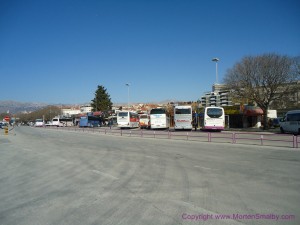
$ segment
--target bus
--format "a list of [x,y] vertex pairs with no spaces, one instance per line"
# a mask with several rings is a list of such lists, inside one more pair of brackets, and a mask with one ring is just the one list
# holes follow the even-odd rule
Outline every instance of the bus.
[[200,121],[200,126],[202,130],[214,130],[219,131],[224,130],[225,126],[225,116],[224,109],[221,107],[217,107],[211,106],[213,107],[207,107],[205,108],[203,113],[200,113],[199,117]]
[[290,110],[292,111],[288,111],[285,115],[284,118],[281,119],[279,123],[280,125],[280,129],[281,133],[287,133],[300,134],[300,110]]
[[74,118],[68,117],[54,117],[52,120],[52,121],[51,125],[54,126],[61,127],[70,126],[74,126],[73,119]]
[[152,108],[150,112],[150,125],[151,129],[165,129],[169,128],[170,124],[170,120],[169,115],[165,109],[163,108]]
[[190,106],[175,106],[174,109],[174,129],[176,130],[183,129],[192,130],[192,107]]
[[140,114],[139,118],[140,126],[141,129],[145,128],[148,129],[150,128],[150,116],[147,114]]
[[137,113],[129,111],[119,111],[117,115],[117,126],[120,128],[135,128],[139,127],[139,117]]
[[81,116],[80,119],[79,123],[79,127],[97,127],[101,126],[102,120],[100,117],[89,115],[85,115],[87,116]]

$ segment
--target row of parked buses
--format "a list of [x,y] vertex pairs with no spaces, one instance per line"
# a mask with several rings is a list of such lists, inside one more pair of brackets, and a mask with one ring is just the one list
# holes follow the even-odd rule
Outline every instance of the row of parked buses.
[[[206,130],[224,130],[225,124],[225,118],[224,109],[221,107],[206,107],[202,113],[198,114],[193,112],[191,106],[175,106],[174,111],[174,130],[190,130],[195,126],[200,125],[201,129]],[[117,117],[117,126],[120,128],[135,128],[139,127],[143,128],[160,129],[168,129],[170,126],[170,116],[164,108],[155,108],[151,109],[149,114],[142,114],[140,115],[134,112],[126,111],[122,111],[118,112]]]
[[[116,124],[120,128],[132,128],[163,129],[168,129],[170,126],[170,116],[165,108],[154,108],[150,110],[149,114],[137,114],[136,112],[128,111],[121,111],[117,113],[117,116],[111,116],[107,118],[103,118],[89,113],[86,115],[82,115],[79,119],[68,117],[54,117],[50,123],[45,124],[42,119],[37,120],[35,124],[37,126],[54,126],[61,127],[79,125],[79,127],[95,127],[108,125],[111,126]],[[225,124],[225,118],[224,109],[221,107],[206,107],[202,113],[193,113],[191,106],[174,106],[174,112],[172,124],[175,130],[190,130],[194,127],[200,126],[201,129],[206,130],[224,130]]]

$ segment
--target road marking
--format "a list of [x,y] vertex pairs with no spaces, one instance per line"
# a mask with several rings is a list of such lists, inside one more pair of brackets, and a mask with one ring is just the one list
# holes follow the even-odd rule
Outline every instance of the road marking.
[[204,167],[200,167],[200,168],[208,170],[212,170],[212,168]]
[[102,172],[98,170],[90,170],[91,172],[105,176],[113,179],[120,179],[107,173]]
[[212,168],[197,166],[199,165],[195,165],[194,167],[203,169],[208,170],[219,170],[217,169]]
[[156,157],[146,155],[147,159],[148,158],[156,159]]

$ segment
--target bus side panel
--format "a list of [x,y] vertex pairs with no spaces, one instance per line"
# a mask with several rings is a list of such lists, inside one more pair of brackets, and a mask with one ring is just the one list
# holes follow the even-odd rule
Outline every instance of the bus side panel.
[[88,125],[88,120],[85,116],[85,118],[80,118],[79,127],[87,127]]

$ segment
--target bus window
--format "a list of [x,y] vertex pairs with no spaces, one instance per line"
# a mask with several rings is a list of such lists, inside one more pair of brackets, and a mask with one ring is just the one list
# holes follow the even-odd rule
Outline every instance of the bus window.
[[218,118],[222,116],[223,114],[223,112],[221,108],[208,108],[207,111],[207,116],[208,116],[212,118]]

